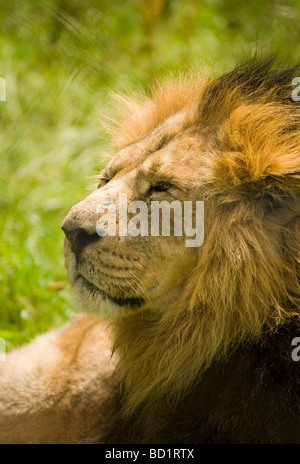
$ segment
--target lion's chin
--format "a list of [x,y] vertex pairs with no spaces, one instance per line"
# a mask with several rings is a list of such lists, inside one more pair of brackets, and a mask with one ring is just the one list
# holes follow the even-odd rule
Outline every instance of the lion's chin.
[[78,275],[76,279],[73,283],[73,287],[75,298],[81,309],[91,311],[100,314],[102,317],[109,318],[123,317],[130,313],[139,309],[143,306],[144,302],[143,298],[119,298],[113,297],[87,280],[82,275]]

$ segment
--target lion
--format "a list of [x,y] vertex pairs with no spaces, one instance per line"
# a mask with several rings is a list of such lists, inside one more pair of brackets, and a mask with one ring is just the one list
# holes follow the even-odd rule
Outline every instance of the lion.
[[[82,201],[71,208],[62,225],[65,236],[65,257],[68,274],[79,309],[85,311],[62,329],[43,335],[29,345],[10,353],[0,367],[0,441],[6,443],[92,443],[117,444],[272,443],[300,443],[300,368],[292,356],[293,340],[300,335],[299,312],[300,290],[300,105],[292,97],[292,82],[300,67],[276,68],[274,57],[248,60],[220,77],[211,77],[208,72],[187,74],[158,83],[149,95],[116,98],[127,109],[113,132],[114,152],[99,177],[99,186]],[[201,246],[186,247],[186,234],[122,234],[120,209],[115,208],[120,193],[126,194],[127,204],[138,200],[150,208],[154,202],[204,202],[204,240]],[[108,234],[100,220],[99,205],[107,205],[106,218],[115,220],[116,234]]]

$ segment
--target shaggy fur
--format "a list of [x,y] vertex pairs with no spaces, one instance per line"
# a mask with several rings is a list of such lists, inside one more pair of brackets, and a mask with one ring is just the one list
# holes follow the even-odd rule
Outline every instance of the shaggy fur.
[[[275,69],[273,57],[262,60],[253,60],[218,78],[195,74],[164,81],[154,88],[150,97],[117,98],[126,108],[126,115],[113,132],[116,153],[101,174],[99,188],[69,212],[62,226],[67,236],[65,252],[68,273],[79,305],[108,319],[113,336],[113,360],[119,364],[112,372],[107,359],[99,353],[99,370],[96,377],[108,379],[98,396],[92,395],[91,408],[98,400],[98,419],[77,435],[75,439],[103,443],[300,443],[300,377],[298,363],[292,360],[292,339],[300,335],[299,313],[300,223],[300,104],[293,101],[291,83],[299,68]],[[200,248],[186,248],[182,237],[99,237],[96,232],[98,202],[115,202],[119,192],[127,192],[129,200],[141,199],[150,205],[153,200],[203,200],[205,204],[205,240]],[[69,373],[68,363],[64,363],[64,380],[70,375],[76,386],[83,378],[88,392],[95,377],[78,360]],[[59,417],[65,417],[65,404],[73,404],[71,393],[66,402],[58,401]],[[61,426],[59,442],[68,442],[69,437]],[[63,398],[69,391],[64,382],[57,390]],[[11,430],[6,442],[13,442],[18,439]],[[93,342],[84,349],[94,357]],[[26,436],[36,434],[33,427]],[[79,344],[81,336],[77,331],[76,339]],[[51,422],[51,410],[46,419]],[[15,388],[12,396],[19,397]],[[63,344],[63,330],[59,336]]]
[[[290,84],[298,69],[272,70],[273,58],[248,63],[215,80],[205,81],[192,78],[168,82],[154,91],[153,98],[139,105],[127,103],[132,114],[124,123],[116,141],[123,146],[144,135],[143,126],[149,131],[180,110],[187,114],[183,130],[194,134],[205,131],[206,147],[198,155],[203,167],[198,181],[206,204],[206,239],[199,253],[198,260],[179,299],[171,303],[166,311],[149,321],[133,316],[117,322],[116,329],[116,346],[124,379],[124,389],[122,409],[111,439],[117,441],[121,438],[127,442],[171,442],[175,443],[222,442],[296,442],[300,441],[299,404],[299,367],[291,358],[291,341],[299,332],[299,286],[300,208],[299,104],[292,101]],[[178,127],[171,127],[172,136]]]

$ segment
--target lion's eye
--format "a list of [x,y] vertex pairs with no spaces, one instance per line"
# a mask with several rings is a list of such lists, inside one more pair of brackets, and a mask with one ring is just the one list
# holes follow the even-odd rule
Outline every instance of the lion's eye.
[[102,176],[104,177],[100,177],[99,180],[98,188],[100,188],[107,184],[110,180],[108,177]]
[[161,181],[156,184],[152,186],[151,185],[150,191],[156,191],[161,192],[168,191],[172,186],[173,185],[168,182],[164,181]]

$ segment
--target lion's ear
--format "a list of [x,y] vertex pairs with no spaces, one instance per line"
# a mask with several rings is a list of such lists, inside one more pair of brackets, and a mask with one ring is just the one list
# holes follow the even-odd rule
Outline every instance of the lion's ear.
[[242,105],[234,110],[226,121],[221,126],[218,134],[220,155],[217,159],[215,166],[215,175],[218,180],[236,185],[259,182],[267,177],[280,177],[289,175],[296,179],[300,178],[299,138],[300,132],[300,126],[295,128],[295,123],[291,112],[277,104],[257,104],[255,105]]

